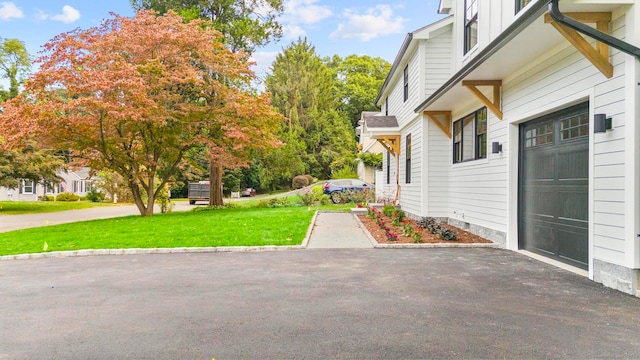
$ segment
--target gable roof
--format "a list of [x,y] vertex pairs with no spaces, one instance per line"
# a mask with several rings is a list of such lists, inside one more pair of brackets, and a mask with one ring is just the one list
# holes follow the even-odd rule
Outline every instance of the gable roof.
[[388,86],[395,77],[395,72],[409,60],[404,57],[409,51],[409,53],[413,52],[407,50],[412,49],[417,45],[417,41],[422,40],[428,40],[431,32],[442,28],[453,23],[453,14],[446,17],[428,25],[407,34],[387,76],[375,100],[376,105],[381,100],[386,91],[385,91]]

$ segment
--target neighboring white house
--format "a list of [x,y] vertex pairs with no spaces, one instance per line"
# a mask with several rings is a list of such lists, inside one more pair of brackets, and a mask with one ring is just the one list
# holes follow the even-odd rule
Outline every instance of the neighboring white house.
[[[367,133],[363,132],[364,119],[367,117],[381,115],[377,112],[366,111],[361,114],[361,118],[358,123],[359,125],[355,130],[359,142],[358,147],[360,153],[381,154],[384,150],[384,146],[375,139],[370,138]],[[357,166],[357,175],[360,180],[376,185],[376,197],[380,198],[384,196],[381,169],[377,169],[372,166],[366,164],[362,161],[358,161]]]
[[384,168],[388,190],[398,193],[398,205],[414,216],[434,216],[491,239],[508,249],[519,250],[547,262],[566,267],[595,281],[640,297],[640,54],[640,2],[631,0],[561,0],[552,18],[548,0],[481,1],[477,0],[441,0],[439,10],[448,17],[408,35],[378,96],[377,103],[387,116],[397,121],[397,127],[385,128],[366,120],[362,131],[388,146],[389,155],[384,155]]
[[21,180],[18,188],[12,189],[0,187],[0,201],[4,201],[8,200],[15,201],[38,201],[44,195],[55,196],[61,193],[73,193],[79,196],[85,196],[90,189],[93,179],[90,175],[89,168],[83,167],[78,169],[65,171],[60,171],[57,175],[62,179],[59,184],[47,185],[29,180]]

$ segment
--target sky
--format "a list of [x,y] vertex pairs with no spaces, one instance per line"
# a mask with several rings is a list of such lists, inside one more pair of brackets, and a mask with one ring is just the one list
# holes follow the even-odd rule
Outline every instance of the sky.
[[[352,54],[379,57],[392,63],[407,33],[415,30],[441,19],[443,15],[437,14],[439,0],[284,0],[284,14],[279,20],[283,27],[283,37],[277,42],[257,49],[252,59],[258,63],[253,70],[263,77],[277,53],[300,37],[307,37],[308,41],[315,46],[316,52],[321,57],[337,55],[344,57]],[[87,29],[99,25],[102,19],[111,18],[111,12],[124,16],[133,16],[134,12],[128,0],[0,0],[0,38],[14,38],[24,42],[29,53],[35,58],[43,45],[58,34],[76,29]]]

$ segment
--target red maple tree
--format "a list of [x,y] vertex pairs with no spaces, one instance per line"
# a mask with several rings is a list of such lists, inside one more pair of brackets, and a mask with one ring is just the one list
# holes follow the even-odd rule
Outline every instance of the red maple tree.
[[26,83],[24,94],[5,104],[5,110],[0,119],[0,134],[7,146],[20,147],[22,139],[36,138],[48,147],[71,150],[72,156],[97,170],[109,169],[123,176],[142,215],[152,215],[155,198],[164,186],[179,169],[191,148],[205,149],[210,161],[221,171],[222,167],[246,166],[250,151],[278,146],[279,142],[274,133],[281,117],[270,104],[269,94],[255,95],[246,90],[254,76],[244,53],[233,53],[224,47],[220,33],[201,21],[183,22],[183,18],[172,12],[160,16],[150,11],[139,11],[133,19],[116,15],[94,28],[63,33],[44,45],[44,55],[36,61],[40,68]]

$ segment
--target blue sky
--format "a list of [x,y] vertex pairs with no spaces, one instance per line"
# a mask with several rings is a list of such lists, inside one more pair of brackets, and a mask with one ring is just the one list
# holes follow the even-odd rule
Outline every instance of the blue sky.
[[[280,41],[258,49],[254,55],[254,59],[257,63],[256,72],[263,73],[278,52],[300,36],[305,37],[316,47],[316,52],[321,56],[339,55],[343,57],[352,54],[380,57],[392,63],[406,34],[410,32],[440,19],[442,15],[437,14],[438,0],[351,0],[347,1],[331,0],[285,0],[285,12],[280,21],[284,28],[284,34]],[[0,0],[0,38],[16,38],[24,42],[30,54],[36,57],[42,45],[58,34],[78,28],[85,29],[98,25],[102,19],[109,18],[111,12],[126,16],[133,16],[133,11],[128,0],[110,0],[106,1],[84,0]]]

